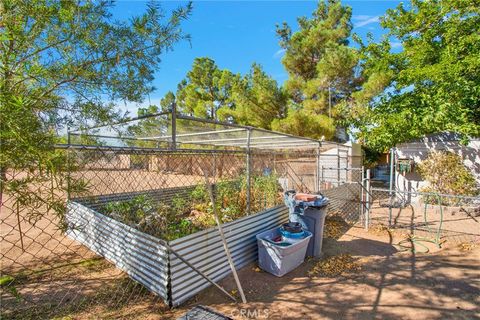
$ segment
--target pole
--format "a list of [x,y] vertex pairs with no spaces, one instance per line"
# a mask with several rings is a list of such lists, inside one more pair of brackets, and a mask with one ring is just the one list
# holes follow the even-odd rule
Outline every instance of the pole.
[[329,119],[331,119],[331,88],[330,84],[328,88],[329,100]]
[[[68,148],[67,151],[67,180],[66,178],[67,186],[67,200],[70,200],[71,196],[71,186],[70,188],[71,182],[71,178],[70,174],[72,169],[71,166],[70,152],[70,148]],[[67,127],[67,143],[69,147],[71,144],[71,135],[69,130]]]
[[171,145],[172,150],[176,150],[176,102],[173,102],[172,105],[172,121],[171,125],[172,129],[171,137],[172,143],[172,147]]
[[251,152],[250,148],[251,136],[251,131],[250,127],[247,131],[247,152],[246,175],[247,173],[246,182],[246,193],[247,191],[246,197],[247,197],[246,201],[247,201],[246,205],[247,215],[250,215],[251,207]]
[[324,189],[326,185],[325,183],[324,172],[324,167],[325,166],[321,165],[321,180],[323,184],[324,182]]
[[364,221],[366,220],[364,216],[365,213],[364,208],[365,194],[364,190],[365,184],[365,177],[364,166],[362,166],[361,169],[361,186],[362,184],[361,191],[361,202],[360,209],[362,222],[366,222]]
[[337,186],[341,185],[340,184],[341,177],[340,172],[340,155],[339,144],[337,144]]
[[275,174],[277,174],[276,165],[276,151],[273,151],[273,170]]
[[316,192],[320,192],[320,147],[319,147],[316,152],[316,160],[315,179],[315,184]]
[[206,181],[210,197],[212,204],[213,213],[215,220],[217,224],[227,258],[239,292],[243,303],[247,303],[240,281],[237,274],[233,260],[231,257],[223,230],[219,216],[217,214],[214,195],[212,186],[209,182],[207,174],[206,176]]
[[391,226],[392,218],[392,204],[394,179],[395,169],[394,171],[395,161],[395,153],[394,148],[390,148],[390,172],[389,191],[389,198],[390,196],[389,203],[389,227]]
[[368,231],[370,219],[370,192],[371,194],[370,185],[370,169],[367,169],[366,172],[366,206],[365,225],[365,229]]

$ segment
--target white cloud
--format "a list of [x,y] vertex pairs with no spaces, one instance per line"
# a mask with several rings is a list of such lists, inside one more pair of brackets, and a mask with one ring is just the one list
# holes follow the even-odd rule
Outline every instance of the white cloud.
[[379,16],[359,15],[355,15],[354,17],[353,15],[353,20],[355,20],[354,27],[357,28],[361,27],[374,23],[378,23],[380,18]]
[[286,50],[287,49],[280,49],[278,50],[273,54],[273,58],[276,59],[282,57]]
[[394,42],[390,42],[391,47],[394,48],[400,48],[402,47],[402,43],[397,41],[392,41]]
[[371,18],[375,16],[367,15],[353,15],[352,18],[352,20],[359,21],[363,21]]

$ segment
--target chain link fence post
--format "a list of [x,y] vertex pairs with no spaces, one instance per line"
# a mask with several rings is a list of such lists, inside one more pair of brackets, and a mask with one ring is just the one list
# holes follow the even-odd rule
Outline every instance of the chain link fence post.
[[319,142],[319,146],[317,150],[316,151],[316,163],[315,178],[316,184],[315,182],[316,192],[320,192],[320,153],[321,145]]
[[360,182],[361,184],[360,207],[360,216],[362,225],[364,222],[365,224],[365,216],[364,218],[365,212],[364,208],[365,200],[365,193],[364,189],[365,185],[365,177],[364,166],[362,166],[361,169],[361,178]]
[[246,189],[247,194],[246,196],[247,200],[246,211],[247,209],[247,214],[248,216],[251,212],[251,159],[251,150],[250,146],[251,142],[251,128],[247,129],[247,147],[246,168],[246,181],[247,191]]
[[370,211],[371,207],[370,203],[371,199],[370,193],[371,194],[370,174],[370,169],[367,169],[366,172],[366,202],[365,221],[365,228],[368,232],[370,221]]

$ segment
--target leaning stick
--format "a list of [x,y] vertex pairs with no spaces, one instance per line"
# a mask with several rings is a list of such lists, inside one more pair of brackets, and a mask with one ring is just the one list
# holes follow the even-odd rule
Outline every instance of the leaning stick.
[[216,283],[201,271],[197,268],[195,267],[186,260],[178,253],[167,244],[169,243],[164,242],[163,245],[180,260],[185,264],[196,272],[205,279],[216,287],[226,295],[234,301],[237,302],[237,300],[231,295],[222,287]]
[[232,272],[239,292],[243,303],[247,303],[240,281],[237,274],[233,260],[231,257],[223,230],[221,222],[216,210],[214,194],[213,193],[213,188],[209,181],[207,172],[205,172],[205,178],[207,187],[210,197],[212,203],[213,213],[215,220],[217,224],[220,236],[222,240],[225,252]]

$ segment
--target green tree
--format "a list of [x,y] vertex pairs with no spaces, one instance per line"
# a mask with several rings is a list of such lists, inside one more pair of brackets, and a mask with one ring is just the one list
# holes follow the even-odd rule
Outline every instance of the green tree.
[[220,111],[222,119],[229,119],[237,124],[249,125],[267,129],[271,129],[272,120],[285,117],[287,96],[283,90],[278,86],[277,82],[264,72],[261,66],[254,63],[251,68],[249,73],[236,82],[232,90],[232,99],[234,102],[234,109],[224,109]]
[[[319,120],[317,127],[321,127],[325,131],[333,131],[327,126],[336,125],[331,121],[324,121],[325,117],[318,116],[325,115],[337,120],[342,120],[345,116],[343,112],[353,92],[358,89],[359,80],[356,76],[356,67],[358,63],[358,56],[356,50],[348,46],[352,27],[351,18],[351,8],[343,5],[337,0],[320,1],[317,8],[313,13],[312,18],[302,17],[298,19],[299,30],[293,33],[290,27],[285,23],[281,26],[277,26],[277,34],[280,39],[280,46],[286,51],[282,61],[288,73],[289,77],[284,85],[291,98],[291,104],[290,113],[300,112],[302,115],[295,116],[291,114],[290,119],[304,119],[310,122]],[[282,127],[292,127],[288,123],[284,123]],[[305,116],[312,115],[311,119]],[[283,122],[288,121],[287,117]]]
[[[127,21],[114,21],[110,12],[113,6],[113,1],[85,1],[35,0],[29,1],[1,0],[0,67],[1,71],[0,86],[0,176],[2,198],[5,193],[27,208],[30,215],[39,217],[48,212],[62,214],[64,210],[64,198],[53,189],[67,189],[65,173],[68,169],[65,154],[54,149],[55,135],[65,124],[81,124],[99,122],[107,122],[118,115],[114,108],[114,101],[141,101],[145,95],[153,90],[151,83],[155,71],[159,66],[161,54],[186,37],[180,27],[182,20],[188,17],[191,10],[191,4],[173,11],[168,18],[157,4],[149,2],[146,12]],[[49,185],[38,192],[32,192],[41,183]],[[84,189],[85,185],[70,183],[70,187]]]
[[240,76],[234,74],[228,70],[219,68],[213,60],[209,58],[204,57],[202,58],[195,58],[192,68],[187,74],[186,78],[179,84],[176,97],[177,105],[177,110],[182,113],[198,117],[218,120],[219,109],[230,109],[234,107],[234,103],[232,99],[232,88],[239,79]]
[[[452,131],[460,133],[466,138],[480,135],[480,7],[477,0],[413,0],[410,5],[400,4],[396,9],[388,10],[380,24],[389,30],[386,38],[378,44],[370,40],[368,44],[362,44],[363,75],[366,80],[362,91],[355,96],[355,114],[351,117],[359,120],[356,124],[360,130],[359,138],[374,149],[382,151],[398,143],[432,133],[443,131]],[[397,53],[392,52],[390,41],[400,41],[404,50]]]
[[334,136],[335,132],[334,120],[325,115],[319,114],[313,114],[303,110],[289,110],[287,118],[273,120],[272,125],[272,129],[276,131],[283,132],[299,136],[310,137],[316,139],[330,139]]
[[[128,145],[133,146],[154,148],[155,147],[166,147],[166,140],[154,139],[156,137],[165,136],[169,134],[169,129],[171,125],[171,120],[168,115],[159,115],[150,117],[150,115],[154,115],[160,113],[160,107],[151,104],[149,107],[143,108],[139,108],[136,115],[141,119],[130,122],[127,128],[127,136],[139,138],[144,138],[146,139],[132,140],[127,140],[125,141]],[[168,93],[166,96],[167,99],[171,97]],[[164,110],[161,104],[162,111],[170,111],[168,110]]]
[[173,106],[176,102],[176,98],[175,94],[171,91],[168,91],[165,96],[161,99],[160,104],[161,112],[170,112],[173,110]]

